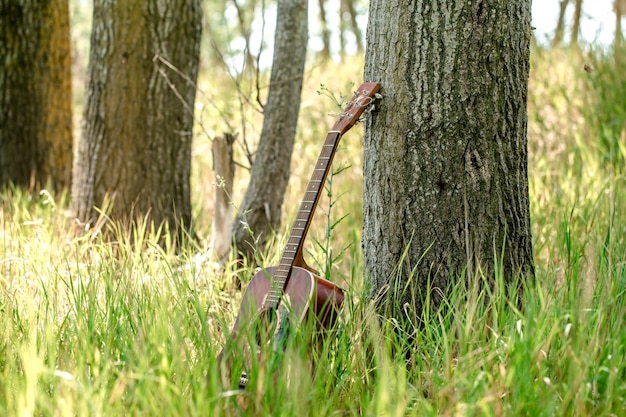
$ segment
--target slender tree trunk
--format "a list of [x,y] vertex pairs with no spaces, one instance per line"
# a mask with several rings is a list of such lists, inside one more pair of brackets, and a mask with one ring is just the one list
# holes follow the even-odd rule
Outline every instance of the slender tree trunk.
[[44,186],[49,179],[57,192],[70,185],[71,178],[72,146],[72,125],[71,62],[69,20],[69,9],[67,0],[36,1],[32,0],[0,0],[0,187],[10,182],[27,187],[31,185]]
[[347,24],[343,17],[347,13],[346,4],[346,0],[340,0],[339,17],[339,48],[340,56],[344,57],[346,54],[347,39],[346,41]]
[[529,71],[530,0],[511,1],[507,0],[447,2],[445,7],[430,7],[429,3],[394,0],[371,0],[367,40],[365,80],[381,82],[383,98],[367,123],[364,144],[364,216],[363,239],[366,280],[372,298],[387,290],[391,304],[381,303],[379,307],[390,308],[397,319],[412,311],[419,316],[426,296],[432,296],[431,305],[437,305],[450,287],[459,279],[476,280],[482,275],[492,282],[496,268],[508,283],[518,276],[533,276],[527,169],[527,91]]
[[326,11],[326,0],[318,0],[319,14],[319,19],[321,30],[323,44],[323,48],[321,54],[322,59],[326,60],[330,60],[330,30],[327,22]]
[[198,68],[201,27],[201,6],[199,0],[173,0],[165,4],[156,0],[138,2],[95,0],[84,128],[77,155],[72,193],[72,207],[77,217],[86,222],[92,221],[96,215],[95,208],[102,206],[108,196],[113,202],[111,216],[116,219],[129,220],[146,217],[158,225],[164,222],[172,231],[179,228],[181,221],[188,230],[191,222],[190,187],[189,182],[195,84]]
[[280,227],[282,206],[289,177],[290,162],[295,136],[299,110],[307,43],[307,0],[278,0],[277,11],[277,20],[274,43],[274,52],[268,100],[264,110],[264,121],[259,144],[251,172],[250,182],[233,228],[233,234],[237,248],[244,256],[251,258],[256,250],[263,247],[269,235]]
[[560,3],[559,12],[556,29],[555,28],[555,33],[552,44],[553,48],[554,47],[562,45],[565,28],[565,13],[569,4],[569,0],[561,0]]
[[623,41],[622,24],[622,18],[626,10],[626,0],[614,0],[615,24],[615,32],[614,41],[616,59],[621,53],[621,49]]
[[580,32],[581,19],[582,15],[582,0],[575,0],[575,8],[573,18],[571,34],[571,44],[575,46],[578,45],[578,40]]
[[357,50],[360,54],[363,50],[362,36],[356,20],[356,12],[353,0],[340,0],[340,52],[343,57],[347,52],[348,41],[347,36],[348,31],[352,32],[355,38],[355,42]]
[[240,5],[237,0],[230,0],[237,12],[237,18],[241,35],[244,39],[245,46],[244,49],[244,62],[245,64],[244,69],[249,73],[254,73],[256,70],[255,58],[251,50],[251,23],[254,19],[255,2],[253,0],[252,4],[246,4]]
[[357,20],[357,14],[354,5],[354,0],[345,0],[345,8],[346,10],[343,17],[349,19],[350,25],[351,30],[355,38],[356,47],[358,53],[362,53],[364,48],[363,47],[363,43],[361,31],[358,25]]

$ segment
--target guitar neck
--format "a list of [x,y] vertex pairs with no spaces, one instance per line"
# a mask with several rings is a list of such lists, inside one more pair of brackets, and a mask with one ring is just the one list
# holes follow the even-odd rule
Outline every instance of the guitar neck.
[[317,161],[294,223],[292,227],[291,232],[277,268],[272,277],[272,287],[268,292],[267,302],[271,305],[266,305],[266,307],[275,307],[279,300],[283,289],[288,279],[293,264],[296,257],[301,250],[309,228],[310,223],[316,208],[333,160],[342,133],[338,131],[329,131],[322,149]]
[[370,108],[373,101],[381,95],[377,94],[381,86],[374,82],[366,82],[361,85],[340,115],[339,119],[328,133],[323,147],[316,164],[287,243],[279,264],[272,275],[272,283],[264,302],[264,307],[271,309],[278,305],[296,258],[301,254],[303,242],[305,238],[313,215],[330,169],[340,138],[355,124],[366,109]]

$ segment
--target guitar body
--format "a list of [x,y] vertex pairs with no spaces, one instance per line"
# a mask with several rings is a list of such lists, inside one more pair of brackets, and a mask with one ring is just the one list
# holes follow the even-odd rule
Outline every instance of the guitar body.
[[[283,349],[291,330],[299,324],[309,319],[314,319],[317,328],[322,330],[331,328],[337,318],[340,307],[344,300],[343,291],[333,283],[318,276],[306,269],[294,266],[290,274],[290,278],[285,287],[282,298],[275,311],[270,313],[264,306],[267,298],[270,294],[272,274],[276,272],[277,267],[269,267],[258,271],[248,285],[242,299],[240,308],[230,336],[238,350],[245,353],[244,367],[249,368],[251,361],[249,355],[256,355],[263,345],[268,344],[278,351]],[[245,368],[239,386],[244,387],[247,379]],[[225,354],[224,350],[220,353],[218,361],[222,362]],[[227,367],[231,368],[232,362]]]
[[[330,327],[335,319],[344,298],[343,291],[331,282],[315,275],[308,270],[300,267],[293,267],[290,278],[285,287],[281,304],[289,313],[292,322],[301,323],[307,317],[307,313],[313,313],[316,319],[322,328]],[[242,300],[240,309],[233,327],[233,335],[239,334],[241,324],[254,322],[255,317],[264,314],[263,306],[271,286],[271,277],[277,267],[269,267],[259,271],[254,275],[245,292]]]

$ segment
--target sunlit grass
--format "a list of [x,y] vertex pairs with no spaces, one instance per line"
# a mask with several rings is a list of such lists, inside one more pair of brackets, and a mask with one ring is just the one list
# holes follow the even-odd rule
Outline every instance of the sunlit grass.
[[[208,136],[199,135],[194,147],[193,201],[200,242],[188,242],[176,253],[171,249],[167,232],[138,223],[133,233],[106,220],[77,237],[66,213],[67,197],[8,188],[0,196],[0,416],[226,415],[363,415],[368,416],[547,415],[600,416],[621,415],[626,406],[626,177],[606,163],[585,111],[589,98],[583,96],[588,86],[584,56],[557,50],[533,55],[529,126],[531,206],[537,281],[523,284],[523,309],[503,286],[456,286],[444,299],[443,308],[402,326],[392,320],[380,320],[361,298],[361,138],[359,126],[343,138],[334,169],[351,165],[333,178],[332,196],[323,198],[307,244],[309,262],[349,291],[337,332],[315,351],[308,349],[306,325],[287,353],[288,359],[277,375],[259,375],[244,394],[234,394],[221,385],[215,357],[225,343],[242,295],[234,283],[237,276],[246,286],[254,268],[229,260],[222,266],[203,256],[210,226],[212,178]],[[312,165],[336,110],[334,102],[316,93],[322,83],[336,93],[350,94],[350,81],[360,83],[356,62],[342,66],[319,67],[308,72],[284,216],[286,226],[293,218]],[[259,258],[264,265],[276,263],[286,239],[285,226]],[[240,202],[248,173],[240,168],[235,199]],[[345,252],[329,266],[329,257]]]

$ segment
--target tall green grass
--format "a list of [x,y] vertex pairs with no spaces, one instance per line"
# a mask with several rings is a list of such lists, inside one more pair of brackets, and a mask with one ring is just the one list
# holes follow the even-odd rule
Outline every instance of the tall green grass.
[[[452,287],[439,311],[432,311],[419,322],[400,323],[378,317],[362,298],[360,238],[360,196],[354,184],[361,184],[359,134],[351,132],[343,139],[334,168],[352,166],[335,175],[320,208],[307,245],[309,262],[347,289],[347,301],[337,330],[314,350],[306,342],[314,330],[304,324],[288,349],[277,375],[262,374],[264,360],[271,361],[271,351],[255,367],[249,387],[242,395],[221,384],[215,356],[225,343],[242,295],[233,283],[235,275],[246,285],[253,273],[252,268],[230,260],[223,267],[199,255],[204,247],[190,242],[174,253],[167,232],[136,223],[133,233],[103,218],[101,225],[113,239],[105,240],[98,226],[77,237],[66,214],[67,195],[32,194],[15,188],[0,193],[0,416],[98,416],[139,415],[230,416],[234,415],[315,416],[343,415],[386,416],[533,415],[602,416],[623,415],[626,405],[626,178],[618,168],[606,163],[596,128],[600,116],[588,104],[589,75],[582,68],[589,56],[563,51],[534,52],[529,106],[530,188],[537,281],[522,284],[524,305],[521,309],[503,285],[478,285],[480,280],[503,282],[503,276],[477,277],[476,285]],[[314,93],[321,82],[336,92],[348,84],[354,72],[345,66],[310,70],[306,91],[285,215],[292,220],[314,159],[335,106]],[[211,181],[206,153],[207,137],[195,143],[194,200],[200,234],[208,235]],[[261,258],[266,264],[276,263],[286,237],[279,233]],[[242,171],[238,180],[245,184],[246,173]]]

